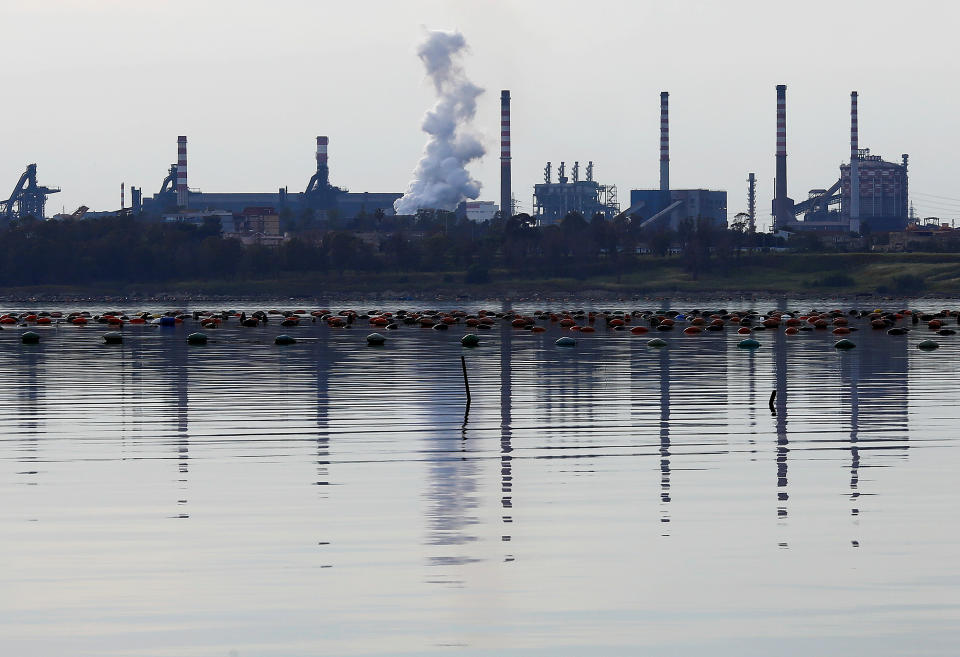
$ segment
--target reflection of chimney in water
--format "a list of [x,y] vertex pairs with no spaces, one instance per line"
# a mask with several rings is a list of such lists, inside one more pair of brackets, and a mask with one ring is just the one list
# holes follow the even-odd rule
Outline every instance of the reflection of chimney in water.
[[790,499],[787,491],[788,477],[788,465],[789,441],[787,435],[787,398],[788,394],[787,385],[788,366],[787,359],[787,345],[785,337],[782,333],[778,333],[775,338],[774,353],[775,382],[776,398],[775,402],[776,416],[776,444],[777,486],[778,490],[777,499],[779,503],[777,511],[778,518],[786,518],[787,514],[786,502]]
[[[670,465],[670,357],[668,349],[661,349],[659,356],[660,402],[660,454],[661,488],[660,499],[663,504],[667,504],[671,501],[670,490],[671,486],[670,481],[671,472]],[[661,523],[670,523],[669,507],[663,506],[661,513]],[[665,536],[669,535],[665,530],[660,535]]]
[[[502,520],[504,524],[512,524],[513,492],[511,406],[512,402],[512,372],[511,368],[512,328],[508,322],[501,322],[500,349],[500,407],[501,419],[500,432],[501,454],[501,490]],[[502,540],[506,541],[512,539],[512,532],[505,528]],[[504,302],[503,309],[506,314],[510,309],[510,302]],[[512,554],[508,554],[505,559],[511,562],[514,558]]]

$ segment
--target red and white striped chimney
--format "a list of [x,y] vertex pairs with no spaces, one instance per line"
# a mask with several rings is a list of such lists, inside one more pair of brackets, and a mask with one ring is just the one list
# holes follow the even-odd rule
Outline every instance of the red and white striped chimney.
[[177,180],[176,184],[177,196],[177,206],[183,208],[188,208],[187,159],[187,136],[178,136],[178,143]]
[[317,151],[316,156],[318,177],[321,188],[326,188],[329,183],[328,152],[328,146],[329,140],[327,136],[317,136]]
[[510,90],[502,90],[501,95],[501,195],[500,203],[501,216],[505,218],[512,216],[512,198],[510,124]]
[[789,206],[787,187],[786,142],[786,85],[776,85],[776,164],[775,195],[773,209],[775,230],[787,225],[792,220],[792,212]]
[[670,192],[669,173],[669,132],[668,109],[668,92],[661,92],[660,99],[660,192]]
[[850,219],[859,219],[860,209],[859,153],[858,140],[858,92],[852,90],[851,95],[851,133],[850,188]]

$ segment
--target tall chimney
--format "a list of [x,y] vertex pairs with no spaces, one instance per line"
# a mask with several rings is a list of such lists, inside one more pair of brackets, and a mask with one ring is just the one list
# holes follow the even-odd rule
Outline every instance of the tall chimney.
[[317,151],[316,155],[317,165],[317,177],[320,189],[326,189],[329,185],[328,152],[328,146],[329,140],[327,136],[317,136]]
[[751,172],[748,176],[748,229],[750,233],[755,233],[756,221],[756,184],[755,173]]
[[853,220],[859,219],[860,211],[860,191],[859,168],[858,123],[858,92],[852,90],[851,95],[851,131],[850,144],[851,148],[850,171],[850,219]]
[[508,218],[512,216],[511,163],[510,130],[510,90],[502,90],[501,95],[501,197],[500,201],[501,217]]
[[792,220],[787,193],[786,140],[786,85],[776,85],[777,97],[776,146],[776,170],[774,208],[774,230],[780,229]]
[[670,190],[669,177],[669,134],[668,111],[668,92],[661,92],[660,99],[660,191],[667,194]]
[[188,208],[187,162],[187,136],[178,136],[178,155],[176,188],[177,192],[177,205],[181,208]]

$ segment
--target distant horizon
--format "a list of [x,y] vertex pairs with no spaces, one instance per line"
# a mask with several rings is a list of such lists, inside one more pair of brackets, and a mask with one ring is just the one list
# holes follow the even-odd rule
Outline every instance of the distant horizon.
[[[37,163],[39,183],[63,190],[49,199],[47,216],[86,205],[96,212],[120,208],[120,184],[142,188],[145,197],[153,196],[176,157],[176,136],[189,137],[190,188],[210,192],[302,191],[314,170],[315,136],[330,136],[330,182],[354,192],[404,192],[426,141],[419,124],[434,99],[414,50],[425,28],[460,30],[470,49],[463,63],[468,76],[482,88],[475,122],[488,154],[469,170],[483,185],[478,199],[499,202],[498,91],[509,88],[512,96],[513,188],[519,211],[531,212],[531,195],[546,162],[594,161],[596,181],[618,187],[622,210],[629,206],[629,190],[658,188],[659,92],[671,92],[671,187],[726,190],[729,218],[746,209],[747,173],[756,172],[758,230],[768,229],[773,192],[775,84],[787,84],[787,147],[790,196],[801,201],[810,189],[830,186],[849,157],[849,92],[860,93],[860,146],[891,162],[910,154],[910,197],[920,218],[935,216],[948,223],[960,216],[960,198],[949,136],[957,132],[957,92],[947,81],[958,66],[951,52],[950,32],[960,8],[931,1],[912,6],[908,14],[894,2],[829,4],[815,1],[793,10],[757,2],[691,3],[675,8],[644,2],[605,2],[588,11],[573,2],[527,1],[490,6],[473,2],[373,2],[376,12],[353,6],[328,8],[297,0],[270,11],[256,3],[209,1],[196,6],[185,2],[156,7],[105,0],[72,0],[56,6],[20,6],[0,8],[0,18],[17,27],[0,46],[8,61],[23,61],[22,53],[31,52],[27,66],[7,67],[0,77],[10,97],[0,169],[0,196],[5,200],[28,163]],[[857,51],[850,56],[848,43],[856,36]]]

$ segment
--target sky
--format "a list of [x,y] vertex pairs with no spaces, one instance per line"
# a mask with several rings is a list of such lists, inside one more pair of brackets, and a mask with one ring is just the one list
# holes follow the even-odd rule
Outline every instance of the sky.
[[730,216],[746,209],[746,178],[757,173],[759,224],[768,225],[773,186],[775,138],[775,84],[787,84],[789,194],[801,201],[809,189],[830,186],[849,153],[849,93],[859,91],[860,145],[893,162],[910,153],[910,193],[919,215],[960,218],[958,168],[952,151],[960,125],[960,63],[954,42],[960,3],[934,1],[804,2],[595,0],[357,0],[350,2],[303,0],[56,0],[28,3],[3,0],[0,81],[5,91],[0,154],[0,196],[7,196],[28,163],[37,163],[40,182],[64,190],[49,200],[48,215],[84,204],[101,211],[119,208],[121,182],[155,193],[176,155],[176,136],[188,135],[190,187],[207,192],[302,191],[315,168],[315,136],[329,135],[331,181],[354,192],[403,192],[426,142],[419,124],[435,98],[415,50],[426,29],[461,30],[471,49],[463,62],[468,76],[487,91],[480,97],[476,123],[489,153],[470,170],[484,184],[480,199],[499,200],[498,123],[500,89],[512,90],[513,189],[521,210],[530,211],[533,184],[541,181],[545,162],[594,162],[597,182],[617,185],[623,208],[629,204],[629,189],[658,187],[659,92],[670,91],[672,187],[726,189]]

